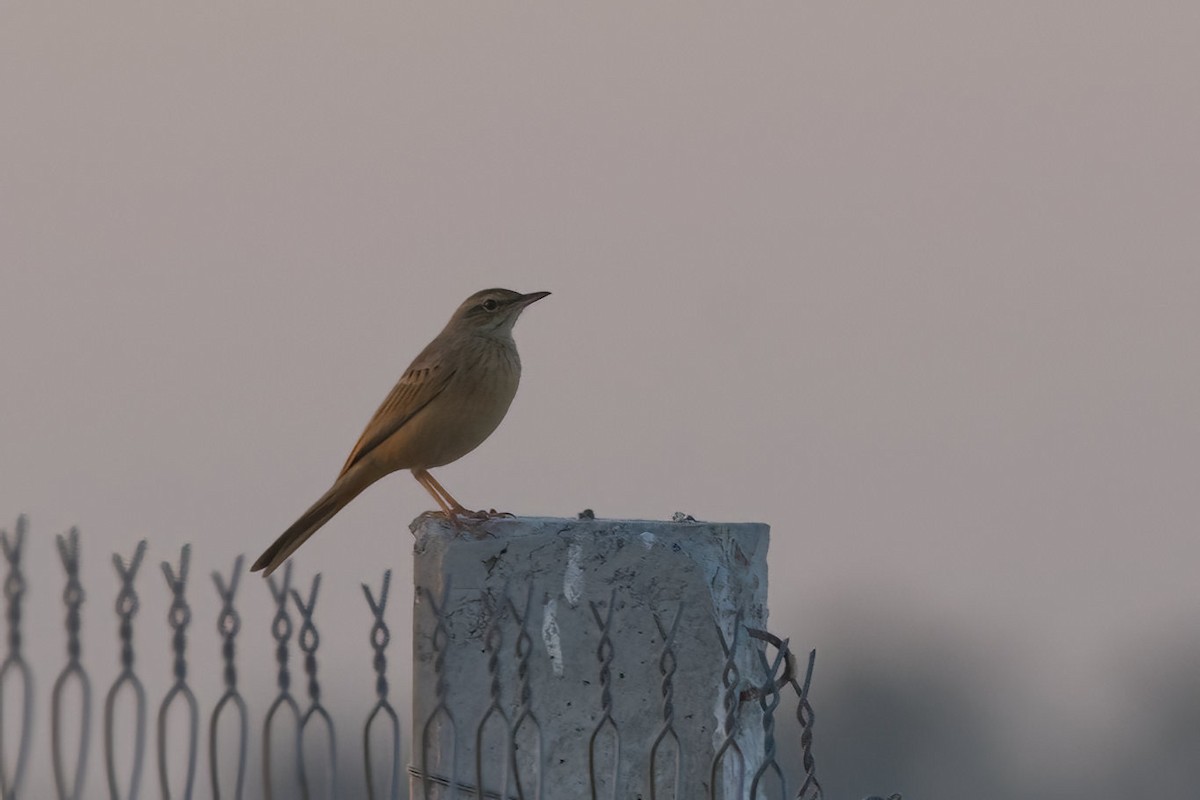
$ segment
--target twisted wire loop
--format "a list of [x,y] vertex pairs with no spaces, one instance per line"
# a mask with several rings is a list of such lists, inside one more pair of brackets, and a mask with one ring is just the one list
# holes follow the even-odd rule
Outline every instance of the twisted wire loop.
[[314,576],[306,604],[298,590],[293,589],[291,594],[303,621],[297,643],[305,656],[305,668],[308,679],[309,706],[301,718],[299,731],[300,753],[300,770],[306,786],[308,781],[303,752],[303,738],[312,719],[321,719],[328,734],[328,775],[326,797],[336,798],[337,775],[336,768],[336,741],[334,725],[330,716],[322,704],[316,655],[319,644],[319,636],[313,620],[321,578],[319,573]]
[[[501,684],[499,656],[503,646],[503,632],[501,628],[505,607],[493,601],[488,603],[488,621],[484,635],[484,645],[487,658],[490,703],[480,719],[476,729],[475,750],[476,799],[484,799],[484,740],[488,722],[494,718],[503,724],[503,755],[500,761],[501,777],[499,795],[505,798],[508,794],[510,761],[515,758],[510,719],[503,709],[501,699]],[[507,598],[507,588],[504,593]]]
[[736,739],[736,726],[741,700],[739,685],[741,680],[740,671],[736,663],[737,650],[743,615],[740,610],[735,618],[731,637],[727,640],[718,622],[716,628],[725,659],[722,675],[724,716],[723,723],[723,741],[714,754],[710,769],[709,800],[718,800],[718,773],[724,774],[726,756],[732,757],[737,768],[736,783],[726,782],[726,786],[737,786],[737,797],[743,796],[745,756]]
[[248,716],[246,704],[237,687],[237,676],[235,656],[235,638],[240,630],[241,619],[234,605],[235,598],[243,568],[244,556],[239,554],[235,559],[228,585],[218,571],[212,571],[212,579],[222,604],[216,628],[223,640],[222,653],[225,666],[223,674],[225,690],[211,714],[209,728],[209,763],[211,784],[214,800],[221,800],[221,790],[218,745],[218,727],[221,716],[226,707],[233,707],[238,723],[238,760],[233,794],[234,800],[241,800],[244,787],[248,737]]
[[267,577],[267,584],[276,605],[271,631],[276,644],[277,680],[278,691],[264,718],[262,736],[264,797],[268,800],[274,800],[274,787],[272,777],[272,737],[276,715],[280,708],[287,708],[291,713],[296,729],[293,744],[293,759],[297,784],[303,800],[308,800],[309,795],[302,764],[300,713],[298,705],[290,691],[291,678],[288,663],[289,656],[288,645],[293,633],[293,625],[288,610],[288,600],[291,592],[292,564],[290,560],[284,564],[282,582],[277,585],[275,576]]
[[761,764],[753,776],[750,787],[750,800],[757,800],[760,781],[770,772],[774,772],[780,783],[780,797],[786,799],[787,795],[787,786],[786,777],[778,763],[776,753],[775,726],[774,714],[780,703],[781,667],[783,676],[789,672],[789,658],[788,640],[783,640],[777,647],[774,659],[768,662],[765,646],[756,649],[760,665],[766,677],[758,692],[758,699],[762,715],[761,722],[764,736],[763,755]]
[[[435,783],[450,790],[443,797],[457,798],[461,787],[457,780],[457,736],[456,723],[446,701],[447,688],[445,673],[445,658],[449,637],[445,616],[450,593],[450,579],[444,579],[440,602],[427,587],[422,589],[434,615],[436,623],[431,642],[434,655],[433,666],[436,677],[435,686],[436,704],[427,717],[422,730],[422,749],[420,775],[422,782],[422,799],[429,800],[432,796],[432,788]],[[440,740],[443,730],[449,733],[449,777],[436,777],[432,775],[430,767],[431,734],[436,727]]]
[[23,600],[27,586],[21,563],[28,521],[26,515],[20,515],[16,522],[13,539],[9,540],[8,531],[0,531],[0,547],[8,565],[8,573],[4,583],[8,623],[7,653],[0,670],[0,723],[5,719],[3,700],[5,689],[15,671],[22,683],[22,709],[19,741],[14,769],[10,772],[3,734],[4,725],[0,724],[0,796],[7,800],[17,799],[25,773],[29,754],[33,708],[33,680],[30,668],[22,653],[21,617]]
[[363,735],[363,743],[368,800],[375,800],[376,795],[370,744],[370,734],[373,722],[382,714],[390,721],[392,739],[390,788],[387,796],[392,800],[398,800],[400,787],[401,731],[398,715],[388,700],[387,664],[385,650],[390,641],[390,633],[384,618],[392,573],[390,569],[384,572],[382,587],[377,602],[368,585],[363,582],[362,589],[374,618],[370,636],[370,643],[375,653],[373,663],[376,674],[376,690],[377,700],[366,720]]
[[105,746],[106,770],[110,796],[114,800],[121,796],[118,786],[114,752],[117,739],[114,728],[116,699],[123,688],[128,686],[134,694],[135,708],[135,734],[133,748],[133,761],[129,775],[128,798],[136,800],[139,793],[145,745],[146,709],[145,690],[134,669],[133,620],[140,606],[134,583],[146,550],[146,539],[138,543],[134,555],[127,566],[117,553],[112,557],[121,585],[115,605],[116,611],[120,619],[119,634],[121,641],[121,670],[108,692],[105,705]]
[[602,616],[596,603],[589,600],[589,605],[596,623],[600,631],[600,639],[596,652],[600,665],[599,676],[601,688],[601,715],[589,739],[588,758],[590,791],[592,800],[599,800],[599,790],[596,763],[596,745],[600,735],[606,728],[610,730],[613,744],[613,754],[609,782],[611,797],[616,800],[618,788],[618,777],[620,762],[620,733],[612,715],[611,668],[615,650],[611,637],[611,627],[615,605],[615,588],[610,593],[607,611]]
[[511,766],[518,799],[525,800],[526,795],[522,787],[520,770],[516,757],[516,749],[519,735],[524,728],[532,731],[534,746],[532,763],[534,763],[533,800],[542,800],[542,732],[540,723],[532,710],[532,688],[530,668],[530,659],[533,649],[533,640],[528,629],[533,590],[532,583],[528,586],[523,608],[519,609],[509,596],[508,603],[509,610],[517,625],[518,633],[515,643],[515,653],[517,661],[518,695],[518,705],[512,721],[509,741],[512,758]]
[[190,562],[190,545],[185,544],[181,549],[178,573],[165,561],[160,564],[172,597],[167,619],[173,630],[172,647],[174,654],[173,670],[174,683],[160,704],[157,723],[157,744],[159,777],[162,799],[169,800],[172,796],[168,774],[167,755],[167,725],[170,709],[176,699],[182,697],[186,704],[188,724],[187,768],[182,797],[192,798],[197,760],[199,713],[197,701],[187,682],[186,630],[191,620],[191,611],[186,599],[185,594]]
[[[815,776],[815,762],[812,752],[813,729],[815,718],[809,699],[809,694],[815,663],[816,653],[815,649],[810,651],[804,679],[802,683],[798,683],[793,669],[790,682],[798,697],[796,716],[802,730],[800,739],[802,752],[802,764],[804,771],[804,779],[796,796],[796,800],[822,800],[823,791]],[[900,800],[900,795],[892,795],[892,800]]]
[[[815,761],[811,752],[814,720],[813,710],[808,698],[815,665],[816,650],[810,651],[803,681],[798,681],[795,658],[790,649],[787,641],[764,630],[747,629],[750,636],[773,646],[777,652],[774,666],[767,663],[763,651],[759,653],[764,669],[768,669],[768,683],[752,691],[762,704],[769,693],[777,695],[784,686],[790,685],[798,696],[796,716],[801,728],[802,765],[804,770],[804,778],[794,800],[822,800],[823,791],[815,775]],[[763,706],[764,741],[774,755],[773,730],[767,730],[767,708]],[[772,714],[777,706],[776,702],[769,707]],[[888,800],[899,800],[899,796],[894,795]]]
[[[57,550],[67,578],[63,594],[63,602],[67,609],[66,620],[68,662],[58,676],[53,687],[51,728],[52,762],[58,800],[81,800],[88,752],[92,700],[90,678],[81,663],[81,609],[85,596],[79,577],[79,530],[71,528],[66,538],[61,534],[56,537]],[[67,685],[72,679],[79,685],[81,709],[74,717],[79,721],[80,731],[74,759],[74,780],[67,780],[64,766],[62,741],[63,729],[63,698]]]
[[664,625],[659,615],[655,612],[654,620],[663,642],[658,664],[662,678],[660,688],[662,699],[662,723],[651,746],[648,767],[648,783],[651,800],[658,800],[657,786],[658,756],[660,746],[667,741],[673,742],[674,760],[674,774],[672,797],[678,800],[682,789],[682,753],[680,740],[674,728],[674,690],[673,681],[677,666],[674,644],[684,606],[682,601],[678,606],[669,627]]

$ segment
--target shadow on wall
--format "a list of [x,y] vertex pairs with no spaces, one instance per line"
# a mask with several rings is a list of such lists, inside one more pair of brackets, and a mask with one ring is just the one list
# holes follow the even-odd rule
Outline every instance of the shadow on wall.
[[827,798],[859,798],[886,791],[897,791],[907,798],[972,798],[982,800],[1032,796],[1027,786],[1001,764],[998,744],[991,731],[988,708],[971,676],[972,671],[945,643],[914,645],[911,650],[873,649],[865,641],[851,644],[840,657],[819,658],[812,696],[816,717],[814,753]]
[[[1003,685],[991,679],[1009,668],[1004,653],[981,654],[978,638],[962,631],[906,636],[902,617],[892,608],[890,633],[876,638],[856,632],[880,630],[879,620],[866,621],[860,616],[841,614],[821,639],[811,697],[816,717],[814,748],[818,776],[829,799],[858,798],[895,791],[915,800],[1010,800],[1015,797],[1070,800],[1099,797],[1196,797],[1200,784],[1200,637],[1184,644],[1162,639],[1123,647],[1113,656],[1114,684],[1122,689],[1113,700],[1118,729],[1108,740],[1118,743],[1089,752],[1079,774],[1031,772],[1014,765],[1004,743],[1003,721],[1021,717],[1021,704],[1031,704],[1030,696],[1013,695],[1011,671]],[[1029,726],[1036,729],[1039,710],[1029,705]],[[799,754],[788,748],[786,755],[795,762]],[[1079,750],[1070,743],[1061,746],[1071,753]],[[1000,703],[1017,704],[1003,712]]]
[[[1200,671],[1200,636],[1183,642],[1165,632],[1122,648],[1113,657],[1121,692],[1114,700],[1122,711],[1121,747],[1105,760],[1104,782],[1096,792],[1115,797],[1200,797]],[[1193,620],[1179,620],[1176,630],[1200,630]]]

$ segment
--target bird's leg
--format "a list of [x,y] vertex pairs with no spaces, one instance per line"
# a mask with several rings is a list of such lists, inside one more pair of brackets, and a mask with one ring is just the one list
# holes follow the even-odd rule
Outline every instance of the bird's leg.
[[500,514],[494,511],[471,511],[460,504],[427,470],[412,470],[414,476],[436,500],[447,518],[457,531],[462,532],[462,522],[467,525],[468,530],[473,530],[476,538],[495,536],[492,532],[486,530],[480,531],[475,525],[498,516],[513,516],[509,514]]
[[487,516],[485,512],[480,512],[469,510],[460,503],[427,471],[423,471],[425,478],[437,492],[439,492],[452,509],[455,514],[469,517],[482,518]]
[[466,510],[451,497],[450,499],[455,508],[451,508],[438,490],[444,492],[428,472],[422,469],[411,470],[413,476],[433,497],[447,518],[452,521],[457,517],[457,512]]
[[514,516],[506,512],[498,512],[494,510],[486,511],[473,511],[463,506],[428,472],[423,470],[424,479],[429,482],[449,505],[454,514],[478,520],[485,520],[500,516]]
[[466,508],[453,497],[426,469],[415,469],[411,471],[414,476],[436,500],[446,516],[457,528],[460,520],[464,519],[478,521],[482,521],[498,517],[512,517],[513,515],[506,512],[488,511],[473,511]]

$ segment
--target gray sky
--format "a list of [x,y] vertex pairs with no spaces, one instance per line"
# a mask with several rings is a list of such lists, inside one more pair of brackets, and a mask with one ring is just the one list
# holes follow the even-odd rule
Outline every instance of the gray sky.
[[[819,653],[818,685],[927,642],[942,642],[971,666],[958,678],[978,688],[996,764],[1064,779],[1105,761],[1135,711],[1117,690],[1200,638],[1196,480],[1200,473],[1200,63],[1196,4],[1090,2],[745,4],[357,4],[339,7],[213,3],[173,6],[7,4],[0,13],[0,373],[6,386],[0,423],[0,525],[29,512],[35,618],[50,626],[30,635],[30,655],[48,672],[61,666],[57,569],[50,536],[76,523],[83,529],[91,631],[85,645],[101,690],[115,673],[110,552],[152,540],[140,629],[153,696],[167,684],[165,594],[157,562],[194,543],[197,650],[216,650],[209,571],[261,550],[327,487],[364,424],[404,367],[468,293],[490,286],[551,291],[516,327],[526,373],[517,401],[497,434],[438,478],[466,504],[531,514],[665,517],[680,509],[704,519],[767,521],[773,527],[773,627]],[[341,613],[363,629],[344,658],[369,679],[366,611],[355,583],[390,563],[406,583],[410,570],[408,520],[431,504],[417,482],[398,474],[365,493],[300,552],[300,574],[326,573],[327,617]],[[247,635],[266,632],[266,589],[249,582]],[[270,681],[269,648],[245,645],[245,674]],[[365,707],[356,685],[329,693]],[[218,675],[197,678],[215,699]],[[865,787],[921,793],[916,784]]]

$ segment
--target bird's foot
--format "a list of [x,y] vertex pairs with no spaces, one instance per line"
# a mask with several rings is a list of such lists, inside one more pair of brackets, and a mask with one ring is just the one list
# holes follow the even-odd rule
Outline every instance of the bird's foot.
[[459,509],[454,509],[454,516],[467,520],[476,521],[482,521],[502,517],[513,517],[513,514],[506,512],[499,512],[494,509],[486,510],[471,510],[464,508]]
[[500,512],[494,509],[484,510],[471,510],[463,508],[454,510],[451,520],[459,532],[470,532],[476,539],[495,538],[495,534],[482,525],[489,520],[500,518],[511,518],[515,516],[508,512]]
[[430,520],[435,520],[447,522],[457,531],[461,533],[463,523],[470,519],[457,512],[453,512],[448,513],[442,510],[427,510],[419,515],[417,521]]
[[451,509],[449,513],[443,510],[428,510],[418,516],[418,520],[433,519],[449,522],[458,533],[470,532],[475,538],[480,539],[496,536],[492,532],[481,528],[481,523],[498,518],[514,518],[514,514],[507,512],[501,512],[494,509],[484,510],[471,510],[464,507]]

